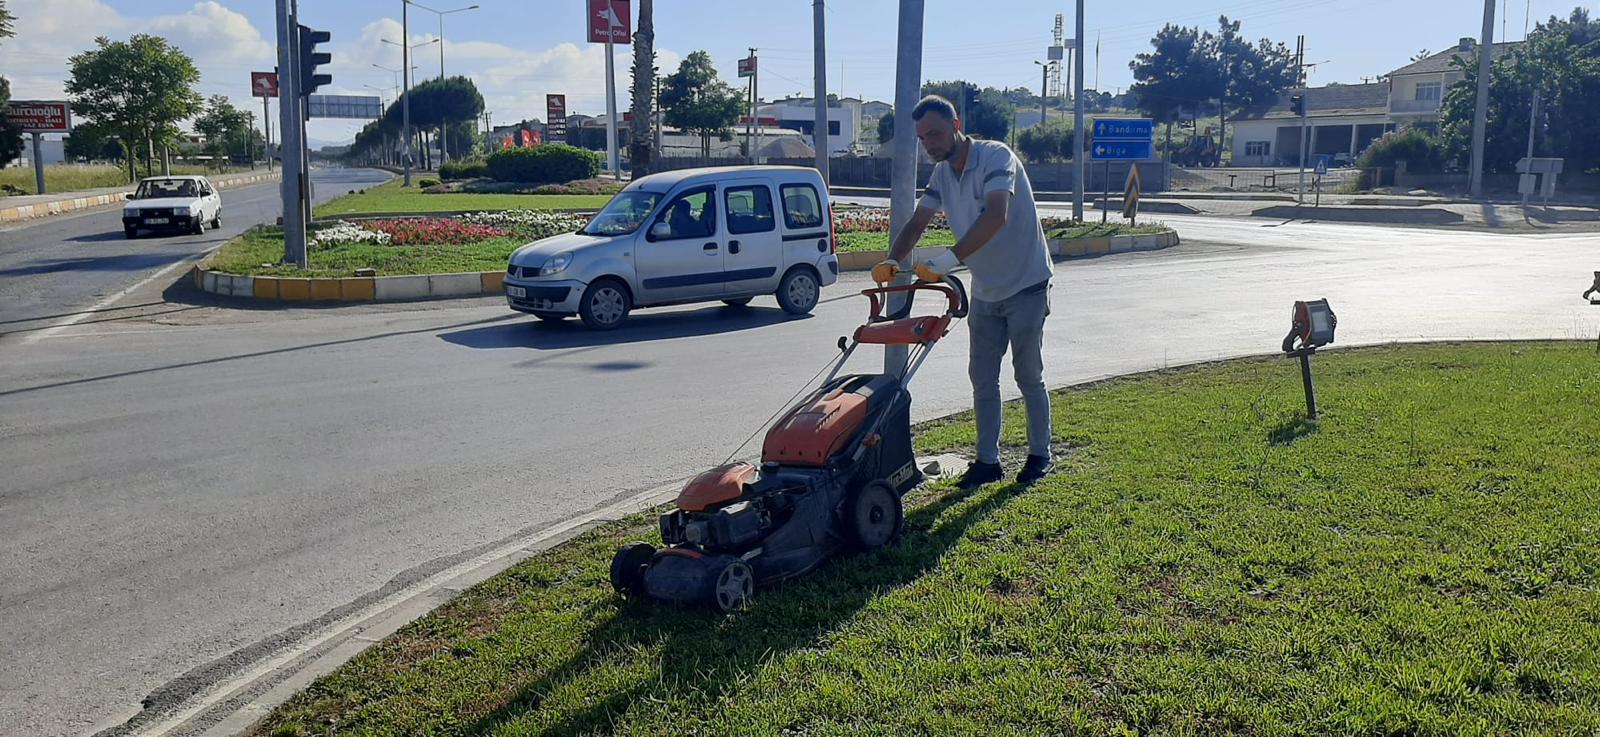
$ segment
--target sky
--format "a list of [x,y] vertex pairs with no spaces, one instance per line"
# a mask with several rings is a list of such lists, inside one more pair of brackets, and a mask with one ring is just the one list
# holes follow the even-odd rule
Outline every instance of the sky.
[[[1220,14],[1242,22],[1243,35],[1294,44],[1297,35],[1306,34],[1312,84],[1357,83],[1398,68],[1423,48],[1437,52],[1481,31],[1484,4],[1478,0],[1150,0],[1140,3],[1087,0],[1085,15],[1085,86],[1113,92],[1133,83],[1128,64],[1165,22],[1214,29]],[[138,32],[162,35],[189,54],[202,72],[199,93],[221,94],[260,116],[261,100],[249,97],[249,72],[271,70],[277,61],[274,0],[5,0],[16,21],[17,38],[0,41],[0,74],[10,79],[16,99],[60,99],[70,56],[93,47],[97,35],[122,40]],[[604,114],[604,45],[585,43],[586,0],[430,0],[426,6],[444,11],[476,3],[480,8],[444,16],[444,71],[471,77],[482,91],[496,125],[543,117],[545,93],[566,93],[569,112]],[[812,3],[808,0],[655,0],[657,66],[668,74],[693,50],[709,51],[721,76],[737,84],[736,61],[754,47],[761,60],[760,96],[765,99],[812,92]],[[1032,61],[1045,59],[1057,13],[1065,13],[1066,36],[1073,36],[1073,6],[1065,0],[1003,0],[991,3],[925,0],[923,78],[965,79],[982,86],[1039,88],[1041,74]],[[395,96],[398,75],[373,67],[401,68],[401,49],[382,40],[400,40],[402,0],[300,0],[301,23],[331,32],[334,84],[321,93]],[[827,90],[892,103],[898,4],[892,0],[827,0]],[[1596,0],[1496,0],[1495,40],[1521,40],[1524,27],[1582,6],[1599,16]],[[313,120],[308,135],[318,145],[348,141],[363,124],[359,121]],[[411,44],[424,44],[439,39],[439,16],[412,5],[409,28]],[[631,49],[618,45],[615,62],[619,110],[627,107]],[[419,48],[412,62],[422,80],[440,74],[439,44]]]

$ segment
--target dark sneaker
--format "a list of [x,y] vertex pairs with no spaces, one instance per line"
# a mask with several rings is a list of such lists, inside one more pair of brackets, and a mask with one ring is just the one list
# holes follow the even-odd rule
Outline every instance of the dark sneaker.
[[963,489],[971,489],[1001,480],[1004,474],[1000,465],[996,463],[988,463],[976,462],[971,464],[958,483],[959,487]]
[[1024,466],[1018,474],[1017,483],[1024,485],[1031,485],[1041,480],[1050,473],[1054,471],[1055,465],[1050,458],[1041,456],[1029,455]]

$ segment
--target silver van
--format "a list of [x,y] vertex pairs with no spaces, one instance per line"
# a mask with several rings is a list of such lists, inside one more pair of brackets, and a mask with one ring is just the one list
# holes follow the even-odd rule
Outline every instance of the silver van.
[[504,284],[509,307],[548,320],[578,315],[587,326],[604,330],[619,327],[633,308],[713,301],[744,307],[756,296],[774,295],[781,309],[791,314],[808,314],[819,301],[821,289],[838,281],[838,264],[828,191],[814,168],[775,166],[745,166],[672,171],[641,177],[622,190],[579,232],[551,237],[520,247],[511,255]]

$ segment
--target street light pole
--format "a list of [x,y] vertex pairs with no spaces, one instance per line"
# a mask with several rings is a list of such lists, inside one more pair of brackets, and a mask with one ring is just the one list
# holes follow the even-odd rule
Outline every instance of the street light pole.
[[814,123],[815,165],[820,174],[825,186],[829,183],[829,162],[830,150],[826,93],[825,24],[825,0],[813,0],[814,44]]
[[1078,222],[1083,222],[1084,200],[1084,192],[1086,181],[1085,156],[1087,137],[1084,133],[1085,113],[1083,96],[1084,66],[1082,57],[1085,19],[1085,0],[1077,0],[1076,11],[1076,29],[1073,53],[1078,54],[1078,62],[1074,68],[1074,117],[1075,121],[1074,144],[1074,192],[1073,207],[1074,219]]
[[1482,198],[1488,101],[1489,97],[1495,5],[1494,0],[1485,0],[1481,41],[1480,42],[1476,99],[1472,137],[1470,181],[1470,195],[1475,199]]
[[[441,11],[418,3],[407,0],[408,4],[416,6],[420,9],[435,13],[438,19],[439,32],[437,40],[439,45],[440,67],[439,78],[441,82],[445,79],[445,56],[443,23],[445,15],[479,9],[477,4],[445,11]],[[448,126],[446,123],[443,128],[440,138],[441,158],[441,164],[448,159]]]
[[403,187],[412,187],[412,158],[409,102],[410,62],[410,53],[408,17],[410,4],[408,0],[402,0],[402,78],[403,82],[402,97],[402,135],[403,141],[402,152],[404,168]]

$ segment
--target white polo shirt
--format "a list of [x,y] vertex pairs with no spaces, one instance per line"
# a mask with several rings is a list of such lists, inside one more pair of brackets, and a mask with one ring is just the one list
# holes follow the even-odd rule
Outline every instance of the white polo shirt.
[[1007,222],[991,240],[965,261],[971,273],[971,297],[977,301],[998,302],[1015,295],[1025,289],[1046,283],[1053,275],[1053,267],[1028,176],[1014,153],[1002,142],[970,139],[971,145],[964,171],[958,176],[947,161],[936,164],[918,207],[944,212],[957,239],[965,235],[985,210],[985,196],[991,192],[1006,191],[1011,193]]

